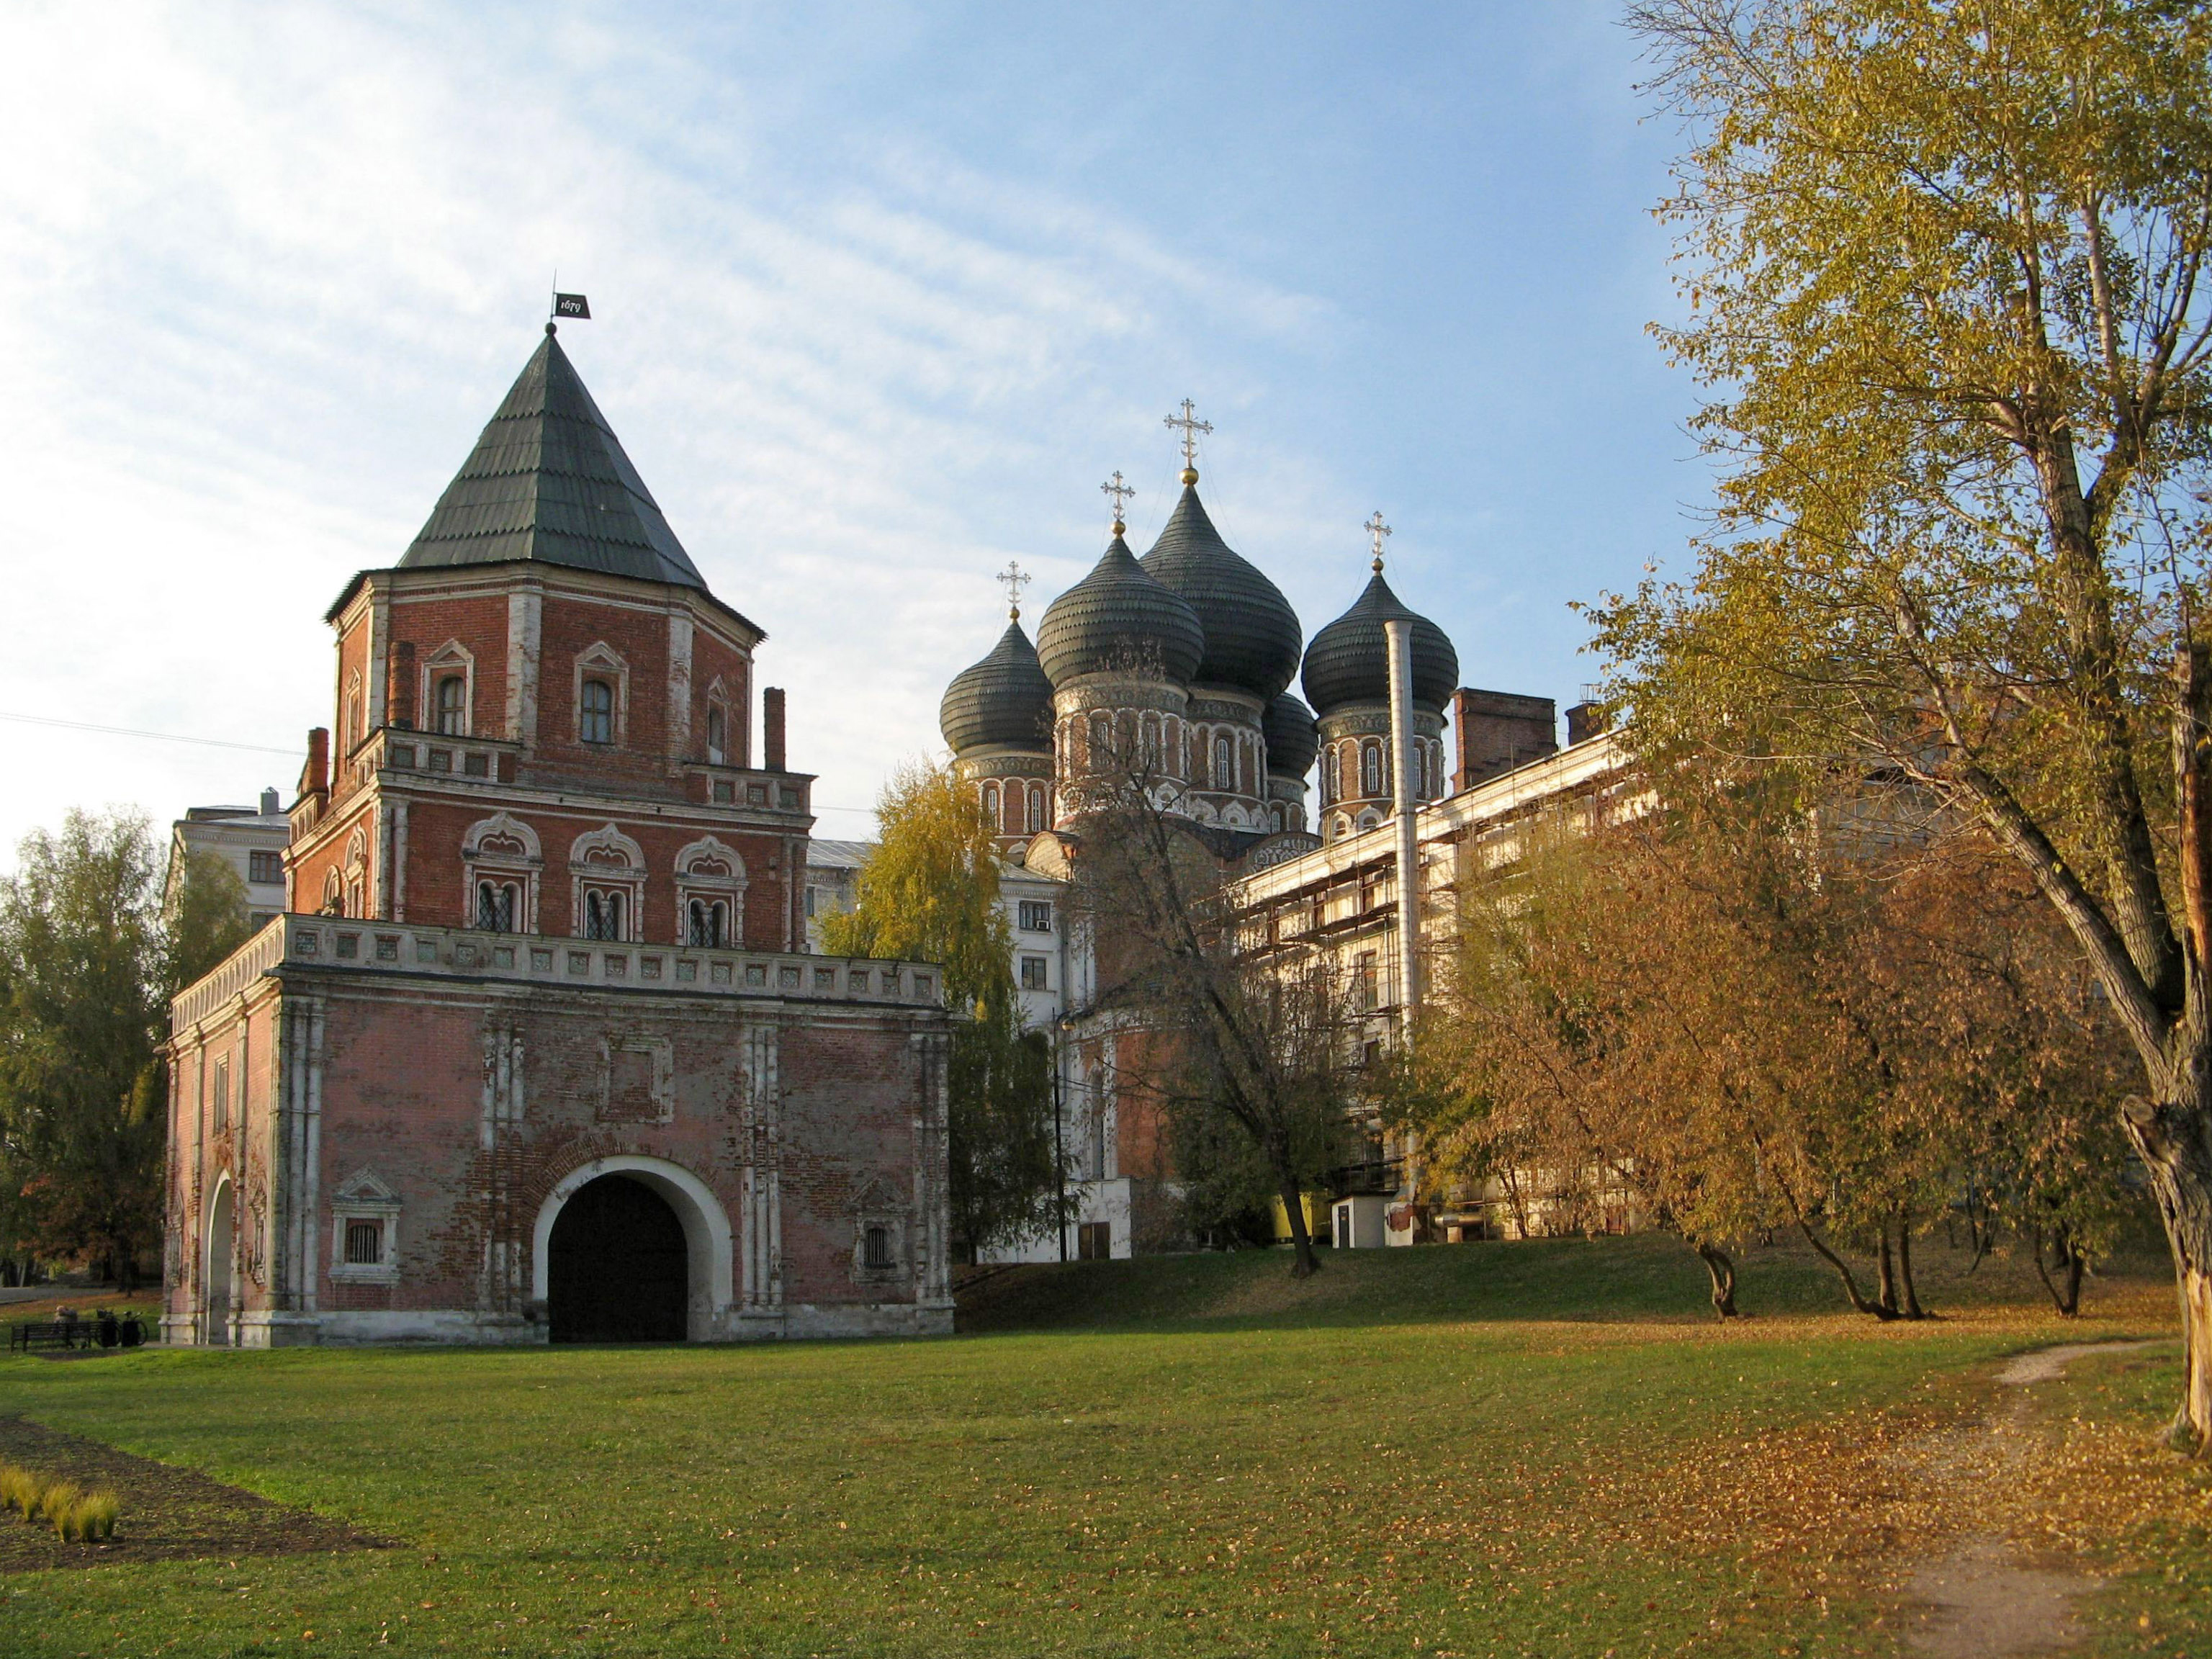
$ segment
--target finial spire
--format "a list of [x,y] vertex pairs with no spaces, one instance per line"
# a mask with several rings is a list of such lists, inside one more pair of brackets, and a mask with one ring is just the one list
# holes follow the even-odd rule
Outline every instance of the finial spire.
[[1198,434],[1210,434],[1213,429],[1210,422],[1196,420],[1193,401],[1186,397],[1178,413],[1165,417],[1164,423],[1171,429],[1181,429],[1182,435],[1180,441],[1184,453],[1185,464],[1181,480],[1186,486],[1196,483],[1198,475],[1195,466],[1195,453]]
[[1393,533],[1391,527],[1383,522],[1379,508],[1363,526],[1370,532],[1373,550],[1372,570],[1379,575],[1383,568],[1383,539]]
[[1127,500],[1133,496],[1135,490],[1125,483],[1122,473],[1117,469],[1108,481],[1100,486],[1102,492],[1109,496],[1113,504],[1112,532],[1116,538],[1125,533],[1124,507]]
[[1010,559],[1006,570],[998,574],[994,580],[1007,589],[1010,619],[1018,622],[1020,615],[1018,603],[1020,589],[1034,579],[1021,571],[1017,562]]

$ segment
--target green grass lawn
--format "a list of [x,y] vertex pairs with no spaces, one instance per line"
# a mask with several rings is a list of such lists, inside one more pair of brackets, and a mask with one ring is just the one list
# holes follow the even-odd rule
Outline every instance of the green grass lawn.
[[[1680,1246],[1641,1239],[1368,1253],[1291,1287],[1280,1255],[1172,1259],[1009,1274],[968,1334],[951,1340],[702,1350],[149,1352],[79,1362],[0,1362],[0,1409],[199,1470],[394,1540],[382,1551],[99,1566],[0,1577],[0,1653],[913,1654],[1881,1654],[1897,1650],[1882,1586],[1907,1528],[1955,1526],[1940,1495],[1902,1491],[1890,1449],[1987,1407],[1986,1360],[2043,1341],[2160,1330],[2171,1319],[2154,1287],[2107,1285],[2079,1327],[2008,1304],[1999,1274],[1952,1319],[1911,1328],[1796,1311],[1725,1329],[1698,1318],[1704,1276]],[[2133,1448],[2172,1387],[2170,1364],[2140,1363],[2100,1400]],[[1796,1310],[1815,1295],[1819,1277],[1779,1260],[1745,1276],[1747,1304]],[[2118,1589],[2156,1601],[2160,1642],[2182,1627],[2195,1591],[2140,1571]],[[2133,1642],[2132,1601],[2102,1625],[2112,1644]]]

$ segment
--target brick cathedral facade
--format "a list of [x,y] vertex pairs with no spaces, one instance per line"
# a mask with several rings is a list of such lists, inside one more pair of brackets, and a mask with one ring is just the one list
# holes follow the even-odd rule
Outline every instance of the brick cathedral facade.
[[782,692],[761,692],[761,753],[750,752],[758,627],[713,594],[674,535],[550,329],[404,558],[354,578],[326,615],[337,641],[333,726],[312,732],[285,854],[286,911],[173,1006],[165,1333],[173,1341],[251,1345],[404,1339],[495,1342],[948,1332],[944,1008],[933,968],[807,955],[802,907],[812,778],[787,767]]

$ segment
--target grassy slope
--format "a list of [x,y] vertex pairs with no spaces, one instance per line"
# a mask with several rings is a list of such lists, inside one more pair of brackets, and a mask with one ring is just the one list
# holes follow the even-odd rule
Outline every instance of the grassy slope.
[[[1541,1240],[1386,1251],[1324,1252],[1325,1272],[1303,1285],[1287,1278],[1283,1251],[1196,1255],[1128,1263],[1085,1263],[1013,1270],[983,1282],[963,1302],[963,1330],[981,1333],[1030,1328],[1106,1329],[1188,1323],[1356,1325],[1467,1321],[1617,1321],[1626,1318],[1711,1316],[1709,1278],[1695,1255],[1674,1237],[1651,1234],[1623,1238]],[[1745,1250],[1739,1260],[1739,1306],[1752,1316],[1832,1313],[1844,1306],[1838,1278],[1809,1248],[1787,1240]],[[1970,1270],[1966,1253],[1923,1244],[1915,1268],[1922,1299],[1932,1310],[2049,1305],[2029,1264],[2009,1257],[1989,1257]],[[2090,1280],[2084,1298],[2090,1308],[2164,1281],[2164,1261],[2156,1238],[2134,1239],[2109,1283]],[[1855,1261],[1863,1291],[1873,1292],[1872,1271]]]
[[[375,1554],[121,1566],[0,1581],[8,1651],[216,1654],[317,1650],[470,1653],[1072,1654],[1884,1653],[1893,1650],[1846,1536],[1894,1497],[1885,1445],[1979,1403],[1963,1371],[1993,1354],[2074,1332],[2040,1315],[1989,1308],[1913,1328],[1826,1316],[1763,1319],[1727,1332],[1698,1319],[1703,1274],[1680,1249],[1636,1240],[1399,1252],[1335,1260],[1312,1286],[1289,1287],[1281,1256],[1194,1258],[1008,1275],[979,1334],[951,1341],[699,1351],[150,1352],[76,1364],[0,1363],[0,1407],[340,1515],[404,1543]],[[2140,1295],[2080,1334],[2158,1327],[2165,1304]],[[1820,1284],[1786,1258],[1746,1276],[1753,1306],[1768,1288]]]

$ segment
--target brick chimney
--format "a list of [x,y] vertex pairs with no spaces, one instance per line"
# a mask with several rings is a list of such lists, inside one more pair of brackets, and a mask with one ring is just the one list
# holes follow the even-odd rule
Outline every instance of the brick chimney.
[[1455,793],[1557,751],[1555,705],[1551,698],[1464,688],[1455,692],[1450,708],[1457,763],[1453,784]]
[[1609,723],[1601,705],[1593,700],[1586,698],[1566,709],[1567,738],[1570,746],[1576,745],[1603,734],[1608,728]]
[[316,727],[310,730],[307,739],[307,755],[299,782],[298,793],[301,798],[321,795],[327,793],[329,782],[329,732],[327,728]]
[[786,693],[782,688],[764,688],[763,694],[763,758],[765,769],[773,772],[786,771]]
[[394,645],[390,671],[387,675],[386,725],[409,729],[416,724],[415,655],[415,645],[410,641],[402,641]]

